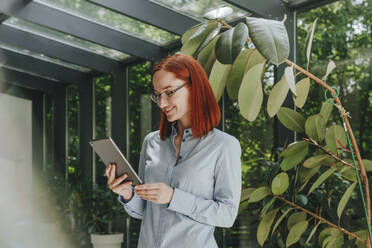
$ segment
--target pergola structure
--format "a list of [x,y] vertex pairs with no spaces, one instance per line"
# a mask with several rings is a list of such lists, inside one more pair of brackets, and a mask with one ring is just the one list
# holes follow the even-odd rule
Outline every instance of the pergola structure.
[[[118,25],[102,21],[91,13],[63,5],[67,1],[57,0],[0,0],[0,91],[20,97],[32,100],[32,113],[33,123],[44,123],[46,107],[54,101],[54,143],[54,164],[63,171],[66,165],[66,87],[72,84],[78,85],[80,96],[80,117],[79,130],[81,166],[87,178],[93,178],[93,156],[88,141],[94,138],[94,77],[105,74],[112,74],[111,96],[112,100],[112,137],[120,148],[127,148],[129,143],[128,132],[128,67],[137,63],[145,61],[155,62],[181,47],[180,36],[189,28],[203,21],[202,13],[197,14],[186,10],[182,1],[150,0],[74,0],[81,5],[85,5],[103,15],[109,12],[129,22],[136,22],[140,25],[147,25],[143,33],[136,33],[129,29],[125,30]],[[234,7],[233,18],[227,21],[233,24],[248,15],[272,19],[281,20],[287,15],[286,25],[291,45],[290,59],[296,62],[296,14],[335,0],[266,0],[262,1],[252,0],[216,0],[213,6],[226,5]],[[46,154],[50,148],[46,146],[44,141],[45,129],[44,125],[33,125],[33,167],[42,165]],[[275,122],[275,137],[274,144],[280,144],[284,137],[293,134]],[[157,125],[159,113],[153,108],[153,127]],[[149,30],[156,30],[166,38],[152,37]],[[281,67],[275,69],[275,78],[281,77]]]

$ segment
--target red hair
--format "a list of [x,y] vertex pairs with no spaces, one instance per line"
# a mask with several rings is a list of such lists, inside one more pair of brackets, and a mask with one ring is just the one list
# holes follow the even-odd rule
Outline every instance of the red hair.
[[[155,65],[153,69],[153,75],[158,71],[162,70],[172,72],[176,78],[189,82],[189,84],[185,86],[190,90],[190,96],[189,101],[191,112],[191,126],[193,135],[196,139],[205,135],[219,124],[221,116],[220,109],[205,72],[199,63],[195,59],[190,56],[182,54],[175,54],[167,57]],[[160,136],[163,141],[170,136],[172,123],[168,122],[166,115],[161,111],[160,132]]]

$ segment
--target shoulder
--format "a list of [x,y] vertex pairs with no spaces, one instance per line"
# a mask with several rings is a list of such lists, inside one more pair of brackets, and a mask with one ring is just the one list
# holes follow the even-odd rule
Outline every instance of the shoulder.
[[207,136],[210,136],[210,140],[215,144],[218,144],[225,148],[231,148],[235,149],[239,148],[240,150],[240,143],[238,139],[231,135],[218,129],[214,128]]

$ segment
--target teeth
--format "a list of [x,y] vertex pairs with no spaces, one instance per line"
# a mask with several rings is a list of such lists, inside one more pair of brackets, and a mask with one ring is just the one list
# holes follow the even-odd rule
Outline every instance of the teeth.
[[175,107],[171,107],[171,108],[166,110],[166,114],[167,113],[173,109]]

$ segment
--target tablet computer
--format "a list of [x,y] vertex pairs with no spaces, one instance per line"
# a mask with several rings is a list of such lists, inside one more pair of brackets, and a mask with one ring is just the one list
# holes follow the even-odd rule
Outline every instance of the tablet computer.
[[127,172],[128,176],[124,181],[133,181],[132,186],[138,185],[143,183],[132,167],[111,138],[112,137],[106,137],[108,138],[96,139],[92,140],[89,142],[93,149],[98,155],[105,164],[106,167],[110,163],[116,163],[116,173],[115,178],[119,177],[123,174]]

